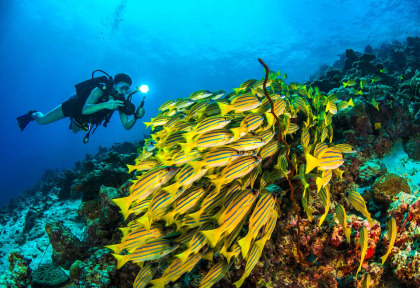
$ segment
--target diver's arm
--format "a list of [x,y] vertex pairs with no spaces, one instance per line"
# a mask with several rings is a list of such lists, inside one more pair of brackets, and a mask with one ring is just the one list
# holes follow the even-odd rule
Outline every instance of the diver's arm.
[[126,130],[129,130],[133,127],[136,122],[136,117],[132,117],[131,119],[128,119],[128,116],[120,111],[119,112],[121,122]]
[[115,110],[119,107],[123,106],[123,101],[111,100],[110,101],[96,104],[97,101],[99,100],[103,93],[99,88],[94,88],[85,103],[84,107],[82,109],[82,114],[85,115],[92,114],[102,110],[105,109]]

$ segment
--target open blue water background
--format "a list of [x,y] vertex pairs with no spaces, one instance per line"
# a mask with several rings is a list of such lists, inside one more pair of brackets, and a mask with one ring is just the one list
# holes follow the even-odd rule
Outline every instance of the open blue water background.
[[[140,120],[129,132],[122,128],[117,112],[107,128],[99,127],[87,146],[82,143],[83,133],[74,134],[68,130],[69,120],[65,119],[46,126],[39,126],[32,122],[22,133],[19,129],[15,118],[32,109],[47,112],[66,100],[74,91],[74,84],[88,79],[93,69],[103,69],[113,75],[120,72],[128,73],[136,84],[148,84],[150,88],[146,101],[146,114],[142,121],[146,121],[157,114],[157,109],[164,101],[175,98],[187,97],[193,92],[201,89],[230,91],[247,79],[264,77],[263,70],[257,59],[262,58],[272,70],[287,72],[291,81],[304,81],[323,63],[332,64],[348,48],[362,51],[367,44],[374,46],[395,40],[403,41],[408,36],[420,36],[420,12],[418,0],[374,1],[369,0],[317,1],[298,0],[292,1],[246,1],[198,1],[72,0],[55,1],[51,0],[2,0],[0,4],[0,64],[1,104],[0,157],[1,161],[0,182],[0,205],[4,204],[38,181],[46,169],[73,168],[76,161],[84,158],[86,153],[95,154],[100,146],[110,146],[114,143],[141,139],[146,131]],[[141,97],[134,97],[137,105]]]

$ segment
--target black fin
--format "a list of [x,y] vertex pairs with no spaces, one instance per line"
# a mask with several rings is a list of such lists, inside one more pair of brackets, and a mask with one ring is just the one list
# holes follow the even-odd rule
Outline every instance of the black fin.
[[31,116],[32,112],[33,113],[38,111],[32,110],[26,114],[19,117],[17,117],[18,124],[22,132],[29,123],[30,122],[34,120]]

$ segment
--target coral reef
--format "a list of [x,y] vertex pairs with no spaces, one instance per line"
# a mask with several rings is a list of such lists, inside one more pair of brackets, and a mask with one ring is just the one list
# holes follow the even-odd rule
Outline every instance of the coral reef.
[[[411,287],[420,287],[420,257],[419,253],[420,241],[420,197],[402,192],[395,196],[395,201],[391,204],[387,215],[393,215],[396,220],[398,232],[394,247],[389,257],[387,258],[391,258],[388,263],[394,271],[394,275],[403,282]],[[389,241],[388,235],[385,235],[383,241],[383,246],[386,247]]]
[[402,192],[410,194],[411,190],[408,184],[407,180],[395,174],[389,173],[376,179],[375,183],[372,185],[373,193],[375,200],[378,204],[384,205],[387,207],[392,203],[394,198],[398,193]]
[[56,288],[63,287],[70,279],[69,277],[60,267],[53,264],[43,264],[38,267],[38,269],[34,270],[32,274],[31,273],[32,278],[31,285],[32,288]]

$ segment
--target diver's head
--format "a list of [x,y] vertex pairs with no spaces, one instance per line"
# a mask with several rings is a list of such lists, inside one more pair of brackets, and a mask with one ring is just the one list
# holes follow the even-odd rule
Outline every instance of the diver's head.
[[128,75],[124,73],[120,73],[116,75],[115,74],[113,87],[117,92],[118,94],[122,94],[122,95],[126,94],[129,90],[130,86],[132,85],[132,81],[129,75]]

